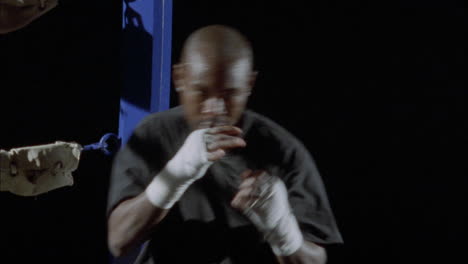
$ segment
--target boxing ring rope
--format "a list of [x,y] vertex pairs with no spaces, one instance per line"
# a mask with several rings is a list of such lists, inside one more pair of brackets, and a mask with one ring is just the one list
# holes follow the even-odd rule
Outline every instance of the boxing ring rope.
[[121,145],[121,138],[119,138],[116,134],[112,133],[108,133],[104,135],[103,135],[100,140],[99,142],[90,144],[83,146],[82,152],[84,152],[94,150],[99,150],[107,156],[113,155],[117,152]]

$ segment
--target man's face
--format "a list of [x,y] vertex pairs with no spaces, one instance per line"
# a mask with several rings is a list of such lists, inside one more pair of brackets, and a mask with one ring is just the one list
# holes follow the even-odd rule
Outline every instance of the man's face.
[[244,110],[256,75],[251,70],[250,60],[242,58],[225,62],[214,62],[200,56],[192,56],[188,63],[181,64],[175,68],[174,78],[176,89],[179,90],[179,96],[185,110],[185,114],[190,124],[194,129],[205,128],[223,125],[235,125],[238,121]]

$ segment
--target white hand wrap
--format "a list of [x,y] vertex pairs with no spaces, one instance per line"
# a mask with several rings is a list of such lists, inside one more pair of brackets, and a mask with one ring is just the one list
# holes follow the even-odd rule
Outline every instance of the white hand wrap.
[[[291,210],[288,199],[288,194],[285,186],[282,180],[277,177],[273,177],[262,175],[257,186],[259,189],[259,198],[252,203],[244,212],[244,213],[264,235],[265,239],[270,245],[274,253],[279,256],[289,256],[296,252],[303,244],[303,236],[296,219]],[[266,181],[264,177],[268,177]]]
[[173,158],[169,161],[165,167],[153,180],[146,189],[146,195],[149,201],[156,206],[165,209],[171,208],[181,197],[186,190],[193,182],[202,177],[213,162],[208,161],[205,141],[204,136],[206,129],[194,130],[189,136],[188,136],[183,145]]

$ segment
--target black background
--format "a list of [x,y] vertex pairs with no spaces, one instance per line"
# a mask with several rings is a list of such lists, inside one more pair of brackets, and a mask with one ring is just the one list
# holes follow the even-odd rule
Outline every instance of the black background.
[[[183,41],[190,32],[201,26],[214,23],[235,26],[250,39],[254,47],[258,80],[249,107],[272,118],[296,135],[310,150],[322,174],[345,244],[329,247],[329,263],[463,263],[466,240],[466,177],[462,173],[463,156],[456,150],[464,150],[464,104],[466,93],[464,85],[464,35],[466,31],[462,1],[343,1],[187,1],[175,0],[173,19],[173,61],[177,60]],[[84,144],[96,142],[106,132],[117,132],[120,91],[123,77],[121,63],[121,1],[101,0],[97,1],[61,1],[58,7],[23,29],[0,37],[0,145],[1,149],[53,142],[57,140],[74,141]],[[83,154],[81,166],[75,173],[75,185],[33,198],[22,198],[6,193],[0,193],[0,263],[24,263],[44,261],[48,263],[107,263],[105,209],[110,157],[88,152]],[[177,102],[176,94],[172,94],[172,106]]]

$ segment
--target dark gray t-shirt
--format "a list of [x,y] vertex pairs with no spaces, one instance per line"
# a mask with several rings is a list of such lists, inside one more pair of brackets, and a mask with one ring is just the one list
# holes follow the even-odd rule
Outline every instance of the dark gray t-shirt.
[[[203,178],[197,181],[190,187],[157,228],[138,258],[136,263],[224,263],[275,263],[275,258],[268,246],[250,222],[242,214],[231,207],[230,202],[234,196],[240,183],[240,174],[247,169],[263,169],[281,178],[287,186],[291,206],[306,240],[321,244],[341,243],[342,240],[329,204],[323,183],[313,160],[303,145],[293,136],[277,124],[265,117],[248,110],[243,115],[239,123],[248,146],[230,151],[227,156],[214,163]],[[183,116],[182,107],[177,107],[167,111],[151,114],[140,123],[127,143],[119,152],[114,161],[110,185],[108,209],[109,214],[121,201],[141,194],[153,178],[176,153],[190,133],[190,129]]]

